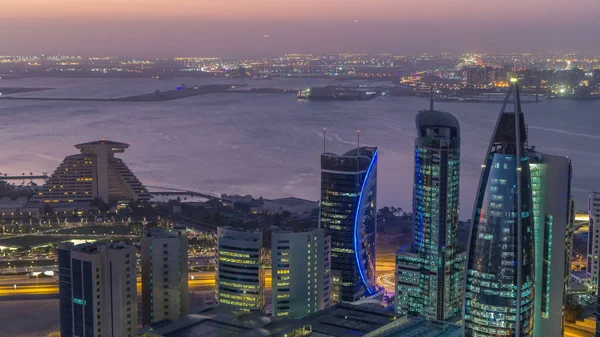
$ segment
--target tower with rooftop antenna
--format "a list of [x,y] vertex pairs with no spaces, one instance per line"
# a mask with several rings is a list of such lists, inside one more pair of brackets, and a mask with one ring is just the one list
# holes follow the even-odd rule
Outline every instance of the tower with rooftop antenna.
[[432,86],[429,110],[420,111],[416,117],[417,138],[415,139],[414,158],[413,212],[413,241],[410,248],[398,251],[396,255],[396,312],[425,317],[438,321],[450,321],[460,315],[462,299],[461,293],[464,264],[464,256],[458,249],[459,175],[461,138],[458,120],[452,114],[434,110],[433,88]]
[[377,213],[377,147],[360,146],[360,140],[357,133],[357,147],[341,155],[324,152],[321,156],[321,193],[319,222],[326,234],[331,236],[331,251],[332,291],[331,295],[333,303],[342,302],[352,302],[367,296],[375,295],[379,290],[376,285],[375,262],[375,248]]
[[[475,202],[469,238],[466,272],[465,277],[464,314],[465,336],[470,337],[490,336],[499,337],[528,337],[533,335],[534,313],[534,222],[529,158],[526,151],[527,137],[524,116],[521,109],[519,86],[516,80],[512,80],[510,89],[507,93],[483,162],[481,176]],[[513,111],[506,110],[508,105],[513,105]]]

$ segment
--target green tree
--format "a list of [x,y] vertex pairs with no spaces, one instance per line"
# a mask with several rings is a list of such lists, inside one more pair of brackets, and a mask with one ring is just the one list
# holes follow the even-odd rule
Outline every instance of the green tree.
[[565,306],[565,320],[568,322],[573,323],[577,321],[578,320],[582,320],[584,311],[584,307],[582,305],[572,301],[567,301],[566,305]]
[[44,204],[43,209],[43,213],[47,215],[50,214],[54,213],[54,211],[52,207],[48,204]]
[[110,205],[101,199],[97,197],[95,198],[94,198],[90,204],[90,206],[95,207],[102,213],[108,213],[106,212],[110,211]]

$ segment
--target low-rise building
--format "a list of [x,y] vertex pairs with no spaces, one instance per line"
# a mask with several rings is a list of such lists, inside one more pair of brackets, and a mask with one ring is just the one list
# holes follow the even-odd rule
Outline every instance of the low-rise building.
[[279,214],[284,212],[288,212],[293,215],[310,215],[315,210],[319,208],[318,202],[294,197],[288,197],[270,200],[264,199],[262,205],[255,207],[258,211],[274,214]]
[[243,195],[245,196],[237,195],[232,195],[222,194],[221,197],[221,201],[224,206],[234,207],[236,203],[248,204],[252,203],[254,199],[251,195]]
[[189,315],[179,320],[172,322],[164,322],[156,326],[151,326],[141,332],[146,337],[307,337],[460,337],[462,333],[461,327],[453,324],[436,323],[422,318],[411,318],[394,314],[387,311],[379,304],[375,303],[352,304],[348,303],[341,303],[300,319],[278,318],[270,317],[258,312],[240,315],[239,311],[226,306],[221,306],[193,315]]

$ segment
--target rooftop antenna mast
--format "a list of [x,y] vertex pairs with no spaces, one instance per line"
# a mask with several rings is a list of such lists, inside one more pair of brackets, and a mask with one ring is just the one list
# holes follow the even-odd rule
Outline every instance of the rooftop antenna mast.
[[323,153],[326,153],[326,128],[323,128]]
[[[518,81],[516,78],[511,80],[514,89],[513,93],[514,97],[514,112],[515,132],[517,167],[517,229],[518,233],[517,238],[517,294],[516,298],[517,308],[516,312],[521,313],[521,303],[523,275],[522,268],[523,260],[523,232],[522,228],[523,224],[522,215],[523,212],[522,207],[522,165],[521,141],[522,137],[521,133],[520,116],[522,112],[521,109],[520,95]],[[517,315],[515,324],[516,328],[516,332],[515,337],[521,337],[521,333],[522,325],[520,315]]]
[[[358,173],[360,170],[360,130],[357,130],[357,152],[356,159],[357,167],[356,169]],[[358,188],[360,185],[359,173],[356,176],[356,182]]]
[[431,88],[430,97],[430,111],[434,111],[434,87],[432,84]]

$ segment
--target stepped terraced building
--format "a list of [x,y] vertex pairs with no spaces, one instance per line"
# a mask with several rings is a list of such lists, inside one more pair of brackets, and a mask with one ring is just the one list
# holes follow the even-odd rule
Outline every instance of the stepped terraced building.
[[98,198],[107,203],[126,200],[148,200],[152,197],[134,174],[120,158],[115,157],[115,153],[122,153],[130,146],[128,144],[105,140],[74,145],[82,152],[80,154],[72,155],[65,158],[39,192],[30,201],[50,204],[55,203],[88,202]]

